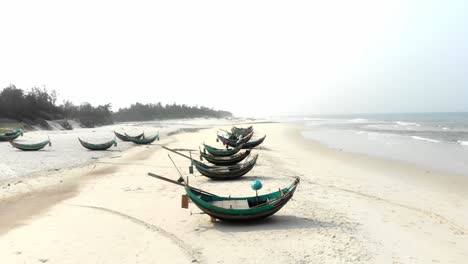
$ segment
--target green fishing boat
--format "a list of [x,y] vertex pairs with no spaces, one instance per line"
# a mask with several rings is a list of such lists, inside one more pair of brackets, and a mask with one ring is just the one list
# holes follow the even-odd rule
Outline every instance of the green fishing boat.
[[21,136],[23,136],[23,131],[18,129],[19,130],[17,130],[3,134],[0,134],[0,141],[9,141],[14,140]]
[[215,165],[222,166],[226,166],[238,164],[240,162],[250,155],[250,150],[245,150],[247,151],[237,153],[233,155],[225,157],[220,156],[216,156],[211,154],[200,151],[200,160],[204,159],[211,163]]
[[235,148],[227,149],[221,149],[215,148],[211,146],[204,144],[203,145],[205,150],[209,153],[215,156],[222,156],[224,157],[233,155],[237,153],[242,149],[243,145],[243,144],[240,145]]
[[258,195],[257,192],[262,186],[261,182],[257,181],[252,182],[251,186],[256,192],[256,196],[242,197],[220,196],[189,186],[188,182],[183,183],[166,178],[152,173],[148,173],[149,176],[173,183],[184,187],[188,198],[201,210],[210,216],[214,219],[218,219],[226,221],[239,222],[243,222],[256,220],[268,217],[276,213],[288,203],[293,196],[300,182],[300,178],[298,176],[289,187],[283,188],[277,191],[262,195]]
[[103,151],[108,149],[113,146],[115,147],[117,146],[117,142],[115,139],[108,142],[99,144],[95,144],[87,142],[84,141],[79,138],[78,139],[82,146],[90,150],[97,151]]
[[266,135],[264,136],[263,137],[256,140],[250,141],[244,144],[243,144],[242,148],[245,149],[251,149],[256,147],[263,143],[266,137]]
[[126,133],[122,134],[119,133],[114,131],[115,136],[121,140],[127,142],[132,140],[129,139],[142,139],[140,138],[144,137],[144,133],[142,133],[139,135],[135,136],[131,136],[127,134]]
[[258,157],[257,153],[253,158],[241,164],[237,164],[228,166],[210,166],[198,161],[193,160],[193,164],[199,173],[205,176],[214,180],[230,180],[238,178],[243,176],[253,169],[256,164]]
[[253,132],[253,126],[250,126],[246,128],[241,128],[233,126],[231,129],[232,134],[238,137],[241,136],[246,136],[252,132]]
[[214,180],[230,180],[238,178],[246,174],[251,170],[252,170],[255,165],[258,158],[258,154],[254,155],[253,158],[241,164],[237,164],[228,166],[213,166],[207,165],[197,160],[195,160],[188,156],[177,151],[164,146],[161,147],[165,149],[191,160],[193,166],[203,175]]
[[51,142],[49,138],[48,140],[39,143],[31,144],[23,144],[12,141],[9,141],[12,146],[18,149],[25,151],[36,151],[41,149],[48,145],[51,146]]
[[233,147],[236,147],[242,144],[246,143],[252,138],[253,134],[253,132],[252,132],[247,135],[247,136],[232,140],[223,136],[218,134],[217,136],[220,141],[225,145]]
[[147,145],[152,143],[157,140],[159,141],[159,133],[155,135],[156,136],[146,138],[144,135],[141,139],[135,138],[129,138],[130,141],[136,144],[143,145]]

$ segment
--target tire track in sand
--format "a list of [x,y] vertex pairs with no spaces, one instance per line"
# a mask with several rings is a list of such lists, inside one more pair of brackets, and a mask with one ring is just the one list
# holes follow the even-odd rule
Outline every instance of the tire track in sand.
[[174,234],[167,231],[159,227],[146,222],[142,220],[123,213],[106,208],[102,207],[84,205],[74,204],[70,204],[68,205],[96,210],[112,214],[119,217],[124,218],[134,223],[144,227],[152,231],[160,234],[167,238],[168,238],[184,251],[185,254],[189,257],[191,262],[202,263],[201,257],[197,257],[197,253],[193,248],[178,237]]

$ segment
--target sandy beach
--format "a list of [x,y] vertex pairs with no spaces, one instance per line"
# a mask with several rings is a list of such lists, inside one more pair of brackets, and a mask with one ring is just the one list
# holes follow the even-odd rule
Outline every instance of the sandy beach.
[[[198,120],[194,121],[181,121],[176,124],[161,123],[159,128],[149,123],[146,128],[161,132],[161,141],[149,146],[127,146],[120,144],[117,152],[102,154],[75,149],[70,156],[83,155],[73,166],[58,163],[41,171],[36,163],[19,172],[25,177],[7,179],[1,184],[0,217],[0,258],[3,263],[282,263],[468,263],[468,179],[462,176],[429,170],[418,166],[340,151],[303,138],[300,125],[287,123],[254,123],[256,137],[267,135],[265,142],[252,152],[259,154],[258,165],[249,173],[236,181],[222,182],[213,181],[196,173],[190,179],[190,184],[216,194],[237,196],[254,195],[249,183],[255,179],[262,180],[264,188],[259,193],[267,193],[289,185],[297,175],[301,177],[301,183],[293,199],[280,211],[272,217],[254,223],[235,224],[218,221],[214,222],[191,203],[188,210],[181,208],[180,203],[184,188],[146,176],[149,171],[177,180],[178,175],[161,144],[173,148],[198,149],[201,143],[220,146],[215,140],[218,128],[230,129],[229,121]],[[171,155],[184,174],[188,175],[189,161],[175,155]],[[94,133],[109,134],[115,127],[103,127]],[[44,153],[30,153],[39,161]],[[53,155],[53,148],[44,154]],[[86,133],[89,139],[98,138]]]

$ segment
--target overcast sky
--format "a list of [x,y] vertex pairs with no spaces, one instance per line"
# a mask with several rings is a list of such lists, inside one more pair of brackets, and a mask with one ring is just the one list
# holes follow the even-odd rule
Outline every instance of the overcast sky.
[[266,115],[435,111],[468,111],[468,18],[466,1],[272,1],[97,1],[1,1],[0,9],[0,87],[7,87],[10,83],[22,88],[44,86],[59,93],[60,100],[69,99],[75,103],[88,102],[95,104],[113,103],[114,110],[134,102],[152,102],[197,104],[231,111],[235,114],[253,116]]

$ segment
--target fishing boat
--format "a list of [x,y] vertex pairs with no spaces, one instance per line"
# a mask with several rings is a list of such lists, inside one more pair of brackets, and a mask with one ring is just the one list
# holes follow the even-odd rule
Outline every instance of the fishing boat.
[[229,149],[221,149],[215,148],[211,146],[204,144],[203,145],[205,150],[211,154],[215,156],[220,156],[224,157],[233,155],[237,153],[242,149],[243,145],[243,144],[240,145],[235,148]]
[[157,140],[159,141],[159,133],[155,135],[156,136],[146,138],[143,134],[143,137],[141,138],[135,138],[129,137],[128,139],[132,142],[136,144],[143,145],[147,145],[152,143]]
[[51,142],[49,138],[48,140],[39,143],[31,144],[23,144],[12,141],[9,141],[12,146],[18,149],[25,151],[36,151],[41,149],[48,145],[51,146]]
[[23,134],[22,130],[19,129],[17,130],[3,134],[0,135],[0,141],[9,141],[14,140],[21,136],[23,136]]
[[198,171],[203,175],[209,178],[216,180],[228,180],[235,179],[241,177],[246,174],[255,166],[259,154],[255,154],[253,158],[246,162],[239,164],[228,166],[210,166],[198,161],[193,160],[193,164]]
[[97,151],[101,151],[106,150],[113,146],[117,146],[117,141],[114,139],[110,141],[105,143],[95,144],[87,142],[84,141],[79,138],[78,139],[82,146],[90,150]]
[[237,164],[229,166],[213,166],[207,165],[186,155],[172,149],[162,146],[165,149],[191,160],[194,167],[203,175],[214,180],[230,180],[238,178],[244,175],[250,171],[255,165],[258,158],[258,154],[254,155],[251,159],[241,164]]
[[[277,191],[262,195],[258,195],[257,191],[263,186],[257,181],[252,182],[251,186],[256,192],[256,196],[242,197],[220,196],[189,186],[188,181],[183,183],[166,178],[152,173],[148,173],[149,176],[179,185],[184,187],[188,198],[202,211],[214,219],[218,219],[226,221],[239,222],[244,222],[256,220],[268,217],[276,213],[288,203],[293,196],[300,182],[300,178],[298,176],[289,187],[281,188]],[[184,208],[189,208],[187,204]]]
[[200,160],[204,159],[211,163],[215,165],[222,166],[226,166],[233,165],[237,164],[242,161],[247,157],[249,156],[251,151],[249,150],[245,150],[247,151],[237,153],[233,155],[225,157],[212,155],[211,154],[200,151]]
[[131,136],[127,134],[126,133],[122,134],[119,133],[114,131],[115,136],[121,140],[124,141],[132,141],[130,140],[131,138],[138,139],[142,139],[140,138],[144,137],[144,133],[142,133],[139,135],[135,136]]
[[263,143],[264,139],[265,141],[266,136],[267,135],[263,136],[263,137],[256,140],[247,142],[248,143],[243,144],[242,148],[245,149],[251,149],[256,147]]
[[233,126],[231,129],[232,134],[236,136],[246,136],[252,132],[253,132],[253,126],[250,126],[246,128],[241,128]]
[[237,140],[232,140],[223,136],[218,134],[217,136],[220,141],[225,145],[231,146],[232,147],[236,147],[247,142],[252,138],[253,134],[253,132],[251,132],[251,133],[244,137],[241,137]]

